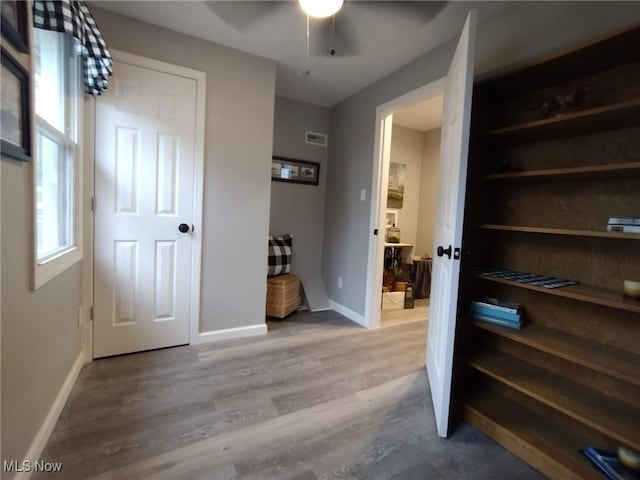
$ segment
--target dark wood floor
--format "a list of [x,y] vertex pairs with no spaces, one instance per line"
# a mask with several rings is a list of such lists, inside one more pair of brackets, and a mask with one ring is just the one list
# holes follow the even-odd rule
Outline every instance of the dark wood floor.
[[308,480],[331,479],[538,479],[543,477],[472,427],[463,423],[449,440],[440,439],[436,434],[424,363],[426,323],[421,320],[374,330],[362,329],[333,312],[314,313],[300,312],[283,321],[270,323],[268,336],[189,347],[179,347],[99,360],[84,367],[42,457],[46,460],[63,462],[62,474],[42,474],[33,478],[86,479],[287,479]]

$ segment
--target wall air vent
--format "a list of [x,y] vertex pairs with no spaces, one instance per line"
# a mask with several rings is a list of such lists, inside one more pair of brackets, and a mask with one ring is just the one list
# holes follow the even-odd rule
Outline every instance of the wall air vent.
[[324,134],[307,131],[305,137],[305,142],[310,144],[327,148],[328,135]]

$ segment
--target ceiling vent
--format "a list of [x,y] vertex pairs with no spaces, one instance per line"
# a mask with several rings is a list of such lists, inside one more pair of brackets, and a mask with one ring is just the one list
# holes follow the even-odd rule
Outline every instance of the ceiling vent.
[[305,141],[306,143],[314,145],[323,147],[327,147],[328,136],[326,134],[322,134],[314,132],[306,131]]

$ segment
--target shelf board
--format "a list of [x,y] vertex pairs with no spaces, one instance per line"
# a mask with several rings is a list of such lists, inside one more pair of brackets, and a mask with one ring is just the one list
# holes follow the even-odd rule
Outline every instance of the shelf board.
[[530,323],[525,324],[522,330],[515,330],[497,326],[471,318],[471,323],[477,327],[516,342],[561,358],[635,385],[640,387],[640,356],[593,341],[567,334],[557,330]]
[[556,116],[549,118],[501,128],[494,129],[478,138],[490,141],[499,141],[505,143],[523,143],[546,140],[568,136],[579,135],[640,125],[640,99],[634,99],[628,101]]
[[516,94],[523,91],[543,88],[564,83],[583,76],[587,76],[631,62],[638,61],[638,52],[628,47],[640,43],[640,23],[636,22],[619,30],[588,41],[583,44],[574,46],[548,56],[541,58],[534,62],[505,71],[499,76],[480,81],[476,85],[482,89],[487,90],[494,95],[505,96]]
[[488,281],[505,284],[507,285],[571,299],[600,305],[636,313],[640,313],[640,301],[624,297],[622,292],[580,284],[551,289],[544,288],[504,279],[496,277],[491,277],[477,273],[476,277]]
[[638,409],[553,373],[533,366],[514,357],[498,351],[482,353],[470,359],[469,365],[496,380],[548,406],[633,449],[640,450],[640,413]]
[[552,422],[545,416],[493,390],[485,389],[466,399],[463,409],[465,420],[526,461],[550,478],[558,478],[575,480],[602,479],[602,475],[592,467],[586,458],[578,450],[585,447],[585,439],[567,430],[564,426]]
[[623,176],[640,175],[640,162],[627,162],[622,163],[565,168],[561,168],[490,174],[480,177],[481,180],[499,181],[506,180],[535,181],[562,180],[568,180],[590,178],[613,178]]
[[490,230],[529,233],[561,235],[569,236],[586,237],[621,239],[636,240],[640,240],[640,234],[631,233],[599,231],[566,229],[541,227],[521,226],[490,224],[481,224],[477,226],[482,229]]

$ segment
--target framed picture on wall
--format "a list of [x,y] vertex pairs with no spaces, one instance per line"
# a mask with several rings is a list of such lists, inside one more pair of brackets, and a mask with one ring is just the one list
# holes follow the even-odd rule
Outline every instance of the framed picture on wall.
[[272,156],[272,168],[271,173],[273,181],[297,183],[302,184],[315,185],[319,185],[319,173],[320,165],[319,163],[282,157],[276,156]]
[[2,36],[9,41],[14,48],[19,51],[27,54],[29,50],[28,44],[27,21],[27,13],[26,9],[29,2],[21,1],[1,0],[1,22]]
[[398,220],[397,222],[398,215],[398,211],[396,210],[389,209],[387,210],[386,211],[386,227],[390,227],[394,225],[398,226]]
[[6,50],[2,47],[1,52],[2,73],[0,82],[1,100],[1,154],[20,160],[31,161],[31,147],[29,85],[29,74],[16,60],[12,58]]
[[406,174],[406,164],[402,164],[391,162],[389,166],[389,178],[388,189],[387,208],[394,209],[402,209],[403,207],[404,194]]

